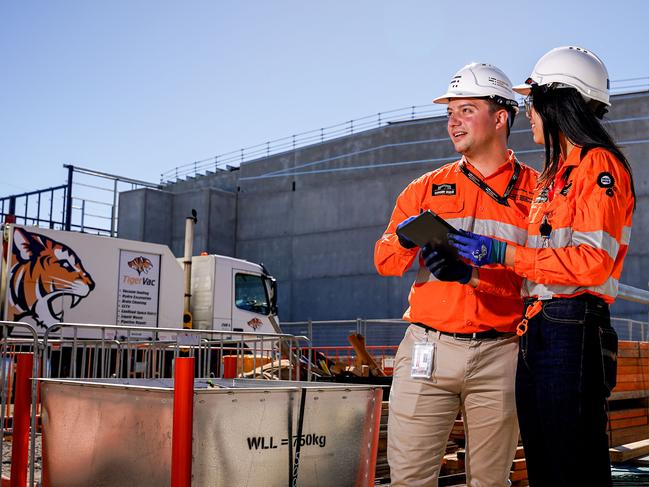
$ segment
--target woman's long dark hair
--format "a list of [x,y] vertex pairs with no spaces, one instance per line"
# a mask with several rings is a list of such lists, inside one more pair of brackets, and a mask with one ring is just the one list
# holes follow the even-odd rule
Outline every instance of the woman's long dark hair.
[[632,192],[635,200],[635,192],[631,167],[627,159],[602,124],[600,120],[605,113],[605,107],[597,102],[587,102],[575,88],[555,88],[533,85],[531,90],[533,107],[542,120],[545,145],[545,167],[539,179],[540,184],[547,187],[554,179],[559,167],[560,155],[560,133],[576,146],[582,147],[582,156],[592,149],[600,147],[610,151],[620,162],[629,174]]

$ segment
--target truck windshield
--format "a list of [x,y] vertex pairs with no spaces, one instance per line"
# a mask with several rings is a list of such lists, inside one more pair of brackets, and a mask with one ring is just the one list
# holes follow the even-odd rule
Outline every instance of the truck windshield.
[[235,276],[235,304],[238,308],[260,314],[267,315],[270,313],[270,307],[266,289],[261,276],[248,274],[237,273]]

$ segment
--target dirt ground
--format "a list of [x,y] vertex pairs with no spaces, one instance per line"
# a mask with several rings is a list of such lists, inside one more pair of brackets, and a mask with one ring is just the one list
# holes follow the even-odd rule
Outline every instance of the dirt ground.
[[[1,471],[2,477],[6,478],[10,477],[12,446],[11,438],[5,438],[2,444],[2,458]],[[36,485],[40,486],[42,467],[41,440],[41,436],[37,434],[36,439],[35,457],[34,468],[34,478]],[[29,482],[29,470],[26,476]]]

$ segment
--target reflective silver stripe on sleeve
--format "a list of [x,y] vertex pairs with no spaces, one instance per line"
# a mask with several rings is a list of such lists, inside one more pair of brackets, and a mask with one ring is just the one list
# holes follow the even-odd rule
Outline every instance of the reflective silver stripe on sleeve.
[[539,296],[562,295],[571,295],[585,291],[589,291],[614,298],[618,295],[619,281],[613,277],[609,277],[605,283],[599,286],[583,287],[558,285],[554,284],[543,284],[535,283],[526,279],[523,282],[522,291],[524,296]]
[[492,236],[515,243],[515,244],[524,245],[527,238],[527,229],[518,227],[514,225],[494,220],[479,219],[472,217],[448,219],[448,223],[458,229],[462,229],[476,233],[481,235]]
[[621,242],[622,245],[626,245],[628,246],[630,242],[631,232],[631,227],[629,226],[624,226],[623,229],[622,233]]
[[585,244],[598,249],[601,249],[607,252],[611,259],[615,260],[619,251],[620,245],[610,234],[602,230],[598,231],[586,232],[578,232],[576,230],[573,234],[573,245]]
[[[574,231],[569,227],[558,229],[551,231],[548,248],[555,248],[575,247],[582,244],[588,245],[594,248],[604,250],[614,261],[619,251],[620,245],[611,235],[604,231],[582,232]],[[545,239],[539,235],[528,236],[527,247],[532,248],[543,248]]]
[[[572,228],[568,227],[553,230],[550,235],[548,247],[553,248],[562,248],[571,246],[573,238]],[[527,247],[532,248],[543,248],[545,239],[540,235],[533,235],[528,237],[527,243]]]

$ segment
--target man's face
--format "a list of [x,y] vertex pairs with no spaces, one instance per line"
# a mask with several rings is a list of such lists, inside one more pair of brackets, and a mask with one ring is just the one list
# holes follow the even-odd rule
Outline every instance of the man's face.
[[488,101],[476,98],[457,98],[450,101],[447,107],[447,130],[457,152],[469,156],[473,153],[478,152],[492,142],[497,136],[497,111],[492,110]]

